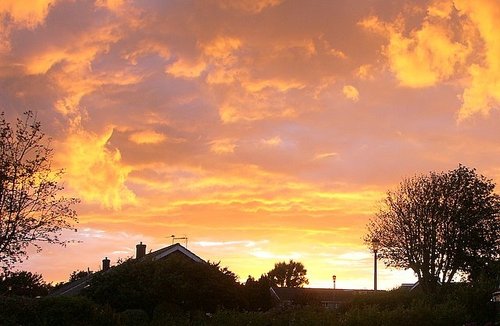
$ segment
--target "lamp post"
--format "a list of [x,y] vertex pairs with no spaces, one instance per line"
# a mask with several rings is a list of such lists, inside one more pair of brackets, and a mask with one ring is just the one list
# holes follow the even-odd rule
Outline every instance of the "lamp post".
[[372,240],[371,245],[372,243],[372,249],[374,253],[374,291],[377,291],[377,253],[380,247],[380,240],[374,237]]
[[333,289],[336,289],[336,275],[334,275],[332,276],[333,282]]

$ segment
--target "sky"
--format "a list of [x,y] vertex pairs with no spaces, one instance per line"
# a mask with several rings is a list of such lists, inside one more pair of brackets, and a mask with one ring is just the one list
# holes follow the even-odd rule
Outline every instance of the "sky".
[[[368,220],[375,214],[387,190],[394,189],[403,178],[431,171],[447,171],[463,163],[498,183],[500,179],[500,3],[496,0],[457,1],[323,0],[94,0],[1,0],[0,5],[0,109],[12,120],[28,109],[35,111],[54,149],[53,168],[64,168],[64,195],[80,197],[78,233],[66,232],[65,237],[76,241],[63,248],[45,245],[41,253],[34,252],[19,268],[43,274],[46,281],[66,281],[72,271],[79,269],[99,270],[102,258],[109,257],[112,263],[134,255],[135,245],[141,241],[152,251],[172,243],[171,235],[188,238],[188,248],[207,261],[221,262],[245,281],[249,274],[257,278],[280,261],[292,259],[304,263],[312,287],[332,287],[332,274],[337,275],[337,288],[371,288],[373,284],[373,256],[362,240]],[[415,279],[412,272],[387,269],[379,261],[379,288],[389,289]]]

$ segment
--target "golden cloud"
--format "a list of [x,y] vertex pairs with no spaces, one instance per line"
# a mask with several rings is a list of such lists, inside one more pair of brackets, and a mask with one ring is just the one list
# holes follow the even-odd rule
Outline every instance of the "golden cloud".
[[202,61],[195,62],[191,62],[184,60],[180,59],[173,64],[166,68],[166,72],[176,77],[191,78],[195,78],[199,77],[206,68],[206,63]]
[[56,4],[57,0],[34,0],[29,2],[14,0],[4,0],[0,2],[0,54],[8,54],[11,49],[11,41],[10,39],[11,33],[14,29],[23,28],[33,29],[43,23],[49,11],[51,6]]
[[374,79],[373,72],[374,68],[372,65],[368,64],[364,64],[364,65],[359,66],[355,72],[355,75],[362,80],[372,80]]
[[334,152],[329,152],[327,153],[321,153],[317,154],[314,158],[314,160],[320,160],[328,158],[337,157],[338,155],[338,153]]
[[262,139],[261,142],[263,144],[267,146],[274,147],[278,146],[283,143],[281,137],[277,136],[274,137],[266,139]]
[[61,146],[62,147],[57,159],[61,166],[65,167],[67,172],[66,177],[71,188],[75,190],[84,201],[97,202],[108,208],[119,209],[126,204],[136,204],[136,199],[135,194],[126,187],[125,182],[131,169],[121,164],[121,155],[118,149],[111,149],[107,147],[107,143],[112,133],[112,129],[101,135],[96,134],[89,132],[77,127],[73,127],[67,138]]
[[252,13],[258,13],[267,8],[278,5],[284,1],[282,0],[241,0],[237,1],[229,0],[215,0],[221,8],[226,9],[233,9],[245,11]]
[[164,142],[167,138],[164,134],[154,131],[148,130],[144,130],[146,131],[140,131],[132,133],[129,137],[130,141],[131,141],[137,144],[158,144]]
[[11,0],[2,0],[0,3],[0,17],[3,15],[7,15],[17,24],[19,24],[25,27],[32,28],[44,21],[48,13],[51,6],[56,4],[58,0],[34,0],[26,2],[27,1]]
[[342,90],[343,93],[346,98],[355,102],[359,101],[359,92],[354,86],[350,85],[345,85]]
[[487,115],[492,108],[500,106],[500,43],[497,36],[500,35],[500,7],[497,0],[485,0],[474,2],[459,0],[454,3],[459,11],[467,15],[477,28],[484,44],[484,61],[470,66],[469,71],[471,77],[470,83],[465,89],[462,97],[463,103],[459,113],[459,120],[465,119],[477,113]]
[[221,62],[226,65],[229,65],[235,63],[236,59],[234,52],[240,48],[242,44],[240,39],[232,37],[220,36],[212,41],[202,46],[204,54],[209,57]]
[[210,143],[210,150],[214,153],[218,154],[222,154],[233,153],[236,147],[236,145],[233,139],[217,139],[219,140],[215,140]]
[[[384,47],[384,52],[389,62],[390,67],[400,82],[402,86],[413,87],[427,87],[435,85],[440,82],[456,78],[461,86],[465,85],[461,98],[462,102],[458,115],[459,122],[476,114],[487,115],[493,107],[498,107],[500,100],[500,45],[498,38],[500,31],[500,7],[496,0],[482,0],[473,3],[465,0],[452,1],[448,0],[437,0],[431,2],[427,8],[427,13],[421,26],[406,33],[405,28],[405,19],[402,15],[392,23],[381,22],[376,16],[369,17],[360,23],[364,27],[387,37],[388,45]],[[464,73],[468,73],[464,82],[461,78]]]
[[138,64],[138,59],[147,55],[152,54],[156,54],[165,59],[169,59],[171,55],[171,52],[167,45],[162,43],[156,42],[149,40],[141,40],[134,49],[126,52],[123,56],[124,58],[134,65]]
[[246,80],[242,81],[242,86],[249,92],[257,92],[261,91],[266,88],[273,88],[281,92],[285,92],[291,89],[301,89],[305,87],[305,85],[296,81],[290,80],[270,79],[265,80]]
[[90,70],[92,62],[98,53],[102,53],[108,50],[110,45],[119,40],[121,36],[113,26],[105,26],[96,30],[92,33],[79,35],[70,43],[57,46],[47,46],[44,51],[40,51],[25,59],[22,63],[25,67],[28,74],[45,74],[57,63],[63,62],[68,66],[76,66],[81,70]]
[[241,68],[238,67],[239,60],[236,52],[242,46],[242,42],[238,38],[223,36],[219,36],[210,42],[201,46],[206,62],[210,65],[210,69],[208,69],[207,83],[212,84],[229,84],[235,81],[240,72]]
[[96,0],[96,6],[99,6],[108,8],[109,10],[116,11],[122,7],[124,5],[125,1],[126,0]]
[[421,29],[412,31],[409,37],[405,37],[402,31],[395,29],[391,29],[389,44],[386,48],[385,52],[390,62],[391,68],[403,86],[414,87],[425,87],[434,85],[438,82],[445,80],[453,76],[457,65],[463,65],[470,51],[466,45],[453,41],[453,36],[447,27],[433,24],[425,22]]

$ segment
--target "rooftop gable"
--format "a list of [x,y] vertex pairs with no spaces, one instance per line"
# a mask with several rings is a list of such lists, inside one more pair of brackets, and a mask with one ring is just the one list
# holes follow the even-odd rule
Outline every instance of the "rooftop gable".
[[153,261],[157,260],[164,259],[170,255],[177,253],[179,253],[189,258],[195,262],[204,263],[205,261],[189,250],[177,242],[176,244],[171,245],[152,252],[147,254],[143,259],[152,259]]

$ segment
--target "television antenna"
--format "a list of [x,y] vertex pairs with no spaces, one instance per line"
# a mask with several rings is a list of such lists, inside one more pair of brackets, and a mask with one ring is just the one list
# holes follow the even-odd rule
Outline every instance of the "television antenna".
[[182,237],[176,237],[175,235],[171,235],[172,241],[172,245],[174,244],[176,240],[185,240],[185,246],[187,249],[188,245],[188,239],[185,235]]

